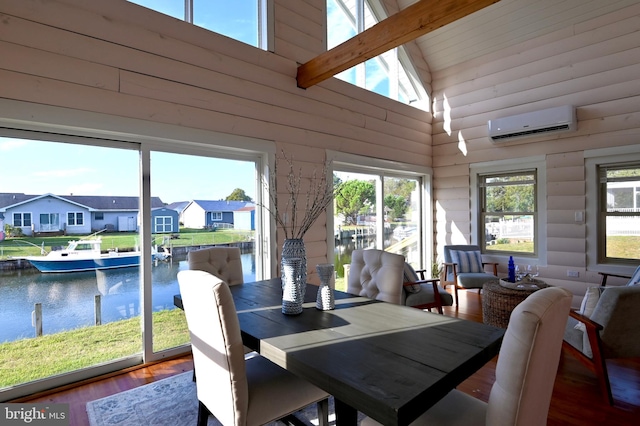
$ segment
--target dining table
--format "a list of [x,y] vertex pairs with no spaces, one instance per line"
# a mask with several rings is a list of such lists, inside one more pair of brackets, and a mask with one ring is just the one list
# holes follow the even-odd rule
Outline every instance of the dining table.
[[[387,426],[409,424],[498,354],[505,330],[489,325],[371,299],[334,290],[335,310],[316,310],[317,285],[307,284],[302,313],[298,315],[286,315],[281,312],[282,287],[280,278],[266,280],[230,286],[237,312],[244,344],[269,360],[321,388],[334,397],[336,425],[357,425],[358,411]],[[180,294],[174,297],[174,304],[182,309]]]

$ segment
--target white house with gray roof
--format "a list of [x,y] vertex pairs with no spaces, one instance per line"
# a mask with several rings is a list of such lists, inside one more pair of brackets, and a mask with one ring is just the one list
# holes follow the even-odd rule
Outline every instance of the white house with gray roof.
[[255,204],[244,201],[208,200],[192,200],[188,204],[182,211],[180,217],[183,224],[186,228],[203,229],[212,229],[220,227],[248,230],[255,230]]
[[[4,214],[4,223],[16,228],[20,228],[24,235],[30,235],[44,233],[88,234],[104,229],[116,231],[137,231],[139,224],[139,204],[138,197],[116,196],[79,196],[73,195],[63,196],[51,194],[35,195],[30,195],[22,193],[0,193],[0,214]],[[152,197],[153,220],[154,228],[152,233],[173,232],[178,232],[178,215],[175,210],[167,209],[161,199],[157,197]]]

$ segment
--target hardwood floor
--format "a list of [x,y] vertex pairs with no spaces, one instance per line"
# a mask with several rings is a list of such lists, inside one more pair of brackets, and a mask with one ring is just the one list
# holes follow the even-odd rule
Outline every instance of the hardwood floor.
[[[548,419],[548,425],[568,425],[585,426],[605,424],[609,426],[636,425],[640,420],[640,359],[611,362],[608,363],[615,403],[614,407],[608,406],[598,392],[596,377],[590,371],[571,356],[563,352],[554,388]],[[144,367],[130,370],[114,376],[62,389],[49,394],[20,399],[24,402],[37,402],[66,403],[70,404],[71,426],[88,425],[88,419],[85,408],[87,402],[165,378],[172,375],[191,370],[193,366],[191,356],[187,356]],[[496,357],[457,388],[486,402],[495,377]],[[480,299],[476,291],[461,291],[460,296],[460,305],[457,309],[453,307],[445,307],[445,314],[475,321],[482,321],[482,316]]]

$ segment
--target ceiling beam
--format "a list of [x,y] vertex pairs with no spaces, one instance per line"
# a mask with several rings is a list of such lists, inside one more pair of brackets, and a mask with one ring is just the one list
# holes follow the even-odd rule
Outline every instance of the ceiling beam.
[[298,67],[297,74],[297,86],[305,89],[314,85],[358,64],[417,38],[499,1],[500,0],[421,0],[391,16],[341,44]]

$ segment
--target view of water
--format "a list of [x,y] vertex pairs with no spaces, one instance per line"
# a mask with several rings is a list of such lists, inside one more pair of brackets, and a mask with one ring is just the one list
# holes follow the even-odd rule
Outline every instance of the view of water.
[[[36,270],[8,271],[0,271],[0,342],[12,341],[35,336],[35,329],[31,322],[35,303],[42,303],[43,333],[48,334],[81,327],[91,326],[95,323],[94,312],[94,299],[97,294],[102,295],[102,322],[106,323],[133,317],[140,314],[140,298],[139,267],[130,267],[103,271],[43,274]],[[172,297],[179,292],[177,274],[180,270],[189,269],[186,260],[174,259],[170,262],[160,263],[152,268],[153,287],[152,296],[153,311],[175,308]],[[255,263],[252,253],[241,254],[245,282],[255,281]]]

